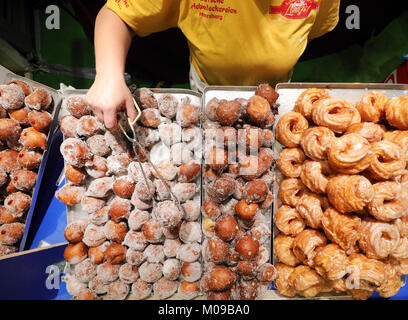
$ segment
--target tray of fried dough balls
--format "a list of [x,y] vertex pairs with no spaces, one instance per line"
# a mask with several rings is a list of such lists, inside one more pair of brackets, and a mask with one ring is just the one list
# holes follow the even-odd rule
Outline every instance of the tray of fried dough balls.
[[19,251],[24,250],[26,238],[34,210],[41,178],[47,156],[47,141],[51,138],[53,129],[55,125],[61,101],[59,94],[54,90],[28,79],[16,75],[0,66],[0,190],[0,257]]
[[274,270],[270,261],[271,239],[271,223],[272,205],[274,197],[272,187],[275,178],[272,170],[276,157],[272,150],[274,139],[272,128],[277,107],[275,103],[277,95],[274,89],[268,85],[264,84],[257,87],[207,87],[203,95],[203,111],[205,116],[203,124],[205,142],[203,150],[204,159],[203,168],[203,196],[202,216],[204,274],[201,281],[202,291],[207,293],[208,300],[248,300],[263,299],[274,276]]
[[[60,128],[64,135],[64,141],[61,145],[61,152],[65,160],[65,186],[57,191],[56,197],[67,205],[68,223],[64,236],[70,243],[65,252],[65,258],[71,269],[66,278],[68,292],[76,299],[165,299],[169,298],[192,299],[200,295],[199,281],[201,277],[201,230],[200,226],[201,150],[202,146],[200,122],[200,95],[188,90],[176,89],[167,90],[140,88],[133,93],[143,112],[136,126],[136,134],[143,149],[136,149],[141,165],[137,160],[132,148],[121,131],[109,131],[97,120],[84,100],[84,91],[67,91],[63,106],[64,115],[60,121]],[[164,180],[160,180],[158,174],[147,160],[147,155]],[[175,203],[166,184],[180,203],[181,208]],[[122,113],[120,121],[126,127],[126,116]]]
[[280,143],[275,150],[279,152],[276,188],[278,193],[274,215],[274,263],[276,270],[275,286],[283,297],[311,298],[316,297],[367,299],[374,293],[385,298],[395,295],[405,283],[405,276],[408,272],[408,183],[407,159],[408,137],[408,86],[399,85],[363,84],[283,84],[278,86],[280,108],[275,130],[276,140]]

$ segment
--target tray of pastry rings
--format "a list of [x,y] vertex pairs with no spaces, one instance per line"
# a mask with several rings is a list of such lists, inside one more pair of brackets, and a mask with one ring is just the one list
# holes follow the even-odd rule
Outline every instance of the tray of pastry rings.
[[15,74],[0,65],[0,190],[0,257],[4,257],[9,254],[24,250],[25,241],[34,210],[40,183],[47,157],[47,146],[52,136],[55,127],[62,98],[56,90]]
[[63,106],[64,115],[60,121],[60,127],[65,139],[60,149],[65,161],[65,186],[57,191],[56,197],[67,206],[68,224],[64,234],[69,244],[64,254],[71,270],[65,278],[68,292],[76,299],[192,299],[200,296],[201,260],[201,161],[202,157],[201,122],[201,95],[189,90],[177,89],[155,89],[139,88],[133,94],[141,110],[141,115],[135,126],[135,135],[138,144],[133,145],[124,135],[133,138],[132,131],[123,113],[119,122],[124,130],[108,131],[93,115],[84,99],[86,91],[66,91]]
[[202,100],[204,117],[203,122],[204,137],[203,190],[202,222],[203,240],[202,250],[203,254],[204,270],[202,281],[202,291],[207,294],[208,299],[242,300],[265,299],[274,276],[274,269],[271,263],[271,241],[273,190],[272,188],[275,176],[272,170],[276,157],[272,149],[274,138],[272,128],[277,110],[275,103],[277,96],[275,90],[267,84],[256,87],[207,87],[204,91]]
[[405,276],[408,272],[408,173],[407,169],[408,133],[408,85],[370,84],[292,84],[277,85],[279,113],[275,127],[276,144],[275,151],[279,153],[275,186],[278,195],[274,205],[274,263],[276,270],[275,286],[282,297],[299,298],[342,298],[367,299],[374,293],[386,298],[395,295],[405,283]]

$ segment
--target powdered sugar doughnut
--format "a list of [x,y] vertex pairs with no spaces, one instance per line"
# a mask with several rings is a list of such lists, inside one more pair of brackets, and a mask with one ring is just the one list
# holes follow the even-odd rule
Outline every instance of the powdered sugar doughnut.
[[[85,180],[87,176],[86,171],[82,168],[77,168],[68,163],[66,163],[65,168],[65,175],[66,181],[67,179],[69,183],[74,185],[78,185],[82,184]],[[23,154],[20,151],[19,157]]]
[[75,205],[80,203],[84,195],[86,190],[84,187],[71,185],[64,185],[63,187],[55,192],[55,197],[60,201],[66,205]]
[[138,198],[136,193],[133,193],[131,200],[132,205],[136,208],[135,209],[143,210],[147,210],[153,207],[153,202],[151,201],[142,201],[142,200]]
[[133,284],[131,290],[132,290],[132,294],[135,298],[139,300],[144,299],[150,296],[152,292],[152,285],[145,281],[141,279],[137,279]]
[[269,262],[270,254],[269,250],[264,246],[260,246],[259,249],[258,257],[257,257],[256,261],[259,267],[266,263]]
[[145,262],[140,266],[139,270],[139,274],[140,278],[141,279],[147,282],[152,283],[158,281],[162,276],[162,264],[158,263],[151,263]]
[[[144,177],[142,171],[138,162],[135,161],[130,163],[127,169],[128,169],[128,176],[132,181],[136,183],[142,180],[144,180]],[[148,163],[143,162],[141,165],[145,174],[146,178],[149,179],[152,177],[152,168],[150,164]]]
[[198,186],[194,183],[178,183],[172,187],[172,191],[175,197],[181,202],[186,202],[187,200],[191,200],[194,196],[196,192]]
[[81,206],[82,210],[90,214],[104,207],[106,203],[105,200],[100,199],[92,197],[88,197],[86,196],[82,198],[81,202]]
[[127,146],[126,141],[123,135],[120,131],[117,131],[107,130],[104,135],[106,143],[112,151],[113,154],[121,154],[127,152]]
[[164,243],[163,250],[165,256],[171,258],[176,256],[177,249],[181,246],[181,243],[179,239],[166,239]]
[[0,152],[0,168],[4,170],[6,173],[10,173],[12,171],[20,168],[20,166],[17,160],[18,158],[18,152],[17,152],[13,150],[5,150]]
[[123,282],[127,284],[131,284],[138,279],[139,276],[138,267],[130,264],[128,263],[122,264],[119,270],[119,277]]
[[147,127],[156,128],[160,125],[161,121],[161,118],[159,110],[151,108],[147,108],[149,109],[142,110],[142,112],[139,120],[141,124]]
[[134,191],[135,185],[131,180],[129,177],[125,176],[124,177],[116,179],[113,185],[113,192],[118,196],[125,199],[130,199]]
[[171,157],[171,159],[173,164],[179,166],[185,163],[187,163],[193,160],[193,153],[187,148],[185,143],[177,143],[173,145],[172,146],[170,151]]
[[120,243],[124,240],[126,235],[128,231],[127,226],[125,222],[119,222],[117,223],[111,220],[109,220],[104,226],[104,233],[107,239],[116,242]]
[[129,288],[128,284],[127,284],[119,279],[109,284],[107,292],[109,298],[113,300],[124,300],[127,296],[129,292]]
[[76,130],[78,123],[78,119],[71,115],[66,115],[68,116],[63,116],[60,120],[60,127],[61,131],[65,137],[74,138],[77,136],[76,131]]
[[94,277],[88,284],[89,289],[93,291],[97,294],[103,294],[107,293],[107,290],[109,285],[103,281],[101,277],[97,275],[97,276]]
[[109,207],[106,206],[89,214],[90,221],[95,225],[100,226],[104,225],[109,219]]
[[108,262],[105,262],[97,266],[96,271],[97,276],[103,283],[108,284],[114,281],[119,278],[119,273],[120,265],[114,264],[112,264]]
[[45,134],[38,131],[31,127],[23,130],[18,141],[24,148],[29,149],[33,149],[40,148],[44,150],[46,149],[47,137]]
[[95,155],[91,161],[87,161],[85,164],[85,169],[89,176],[90,176],[95,179],[101,178],[106,176],[108,171],[107,159],[100,156]]
[[155,179],[153,182],[155,186],[157,200],[161,201],[170,200],[171,198],[170,190],[173,184],[167,181],[166,183],[168,187],[167,189],[166,185],[159,179]]
[[107,175],[111,175],[111,174],[119,176],[122,175],[126,175],[127,173],[127,169],[131,161],[129,157],[126,153],[121,154],[113,155],[112,155],[107,158],[107,162],[108,170]]
[[87,224],[85,221],[84,221],[78,220],[80,221],[75,221],[68,224],[64,231],[64,236],[67,241],[71,243],[76,243],[82,241]]
[[141,126],[137,126],[135,129],[136,136],[139,142],[143,147],[147,148],[153,146],[160,139],[158,130]]
[[167,259],[163,264],[163,276],[169,280],[177,280],[180,274],[181,269],[181,265],[178,259]]
[[182,221],[180,221],[175,227],[165,228],[163,229],[163,233],[165,237],[165,238],[170,239],[174,239],[178,238],[179,231]]
[[88,288],[87,288],[83,290],[82,290],[76,295],[73,296],[72,300],[80,300],[84,301],[93,300],[100,300],[102,299],[98,297],[95,292]]
[[144,252],[142,251],[132,250],[134,249],[129,248],[126,253],[126,259],[127,263],[132,264],[130,265],[138,266],[143,263],[146,259],[145,255],[144,257]]
[[154,170],[152,170],[152,174],[155,178],[159,179],[159,173],[163,179],[169,181],[173,180],[176,177],[178,169],[169,161],[161,161],[155,165],[158,171],[158,173]]
[[197,243],[187,243],[189,244],[184,244],[179,247],[176,254],[176,258],[183,261],[184,262],[194,262],[198,260],[200,256],[201,248],[200,249],[201,246]]
[[91,113],[91,109],[84,97],[78,96],[70,96],[66,101],[66,107],[69,113],[78,119],[84,116],[92,114]]
[[12,215],[4,206],[0,206],[0,225],[10,223],[17,222],[18,220],[18,218]]
[[88,258],[79,263],[75,265],[74,270],[74,274],[77,279],[81,282],[86,283],[88,282],[96,276],[97,270],[97,266]]
[[13,245],[17,243],[22,237],[24,232],[25,226],[24,224],[16,222],[12,223],[6,224],[0,226],[0,244],[7,245]]
[[3,118],[5,119],[0,119],[0,138],[2,141],[6,141],[9,139],[17,139],[20,135],[22,131],[20,124],[16,120],[8,118]]
[[163,263],[165,257],[163,249],[163,245],[157,245],[151,244],[147,246],[144,251],[144,254],[148,262],[153,263],[159,263],[157,262]]
[[182,204],[182,206],[184,210],[184,216],[183,218],[188,221],[196,221],[200,216],[201,210],[200,205],[200,201],[193,200],[189,200]]
[[81,117],[78,121],[76,129],[76,132],[78,136],[89,137],[97,134],[103,131],[104,127],[103,126],[98,120],[96,117],[90,115],[86,115],[86,116]]
[[41,88],[38,88],[35,90],[25,98],[24,102],[26,106],[32,109],[38,110],[43,109],[48,109],[52,102],[53,101],[51,96],[45,89]]
[[30,125],[35,129],[40,132],[47,132],[51,124],[53,118],[51,114],[46,111],[35,111],[35,110],[28,113],[28,120]]
[[209,119],[212,121],[218,121],[218,119],[216,111],[218,107],[219,103],[219,99],[218,99],[215,97],[208,101],[205,107],[205,113],[208,119]]
[[63,280],[66,284],[66,289],[68,293],[69,294],[73,296],[77,294],[83,290],[87,288],[87,284],[79,281],[75,276],[67,274],[63,279]]
[[176,281],[172,281],[164,277],[159,280],[153,284],[153,289],[155,297],[156,296],[160,299],[166,299],[172,296],[177,290],[178,286],[178,282]]
[[182,130],[181,126],[176,123],[171,123],[167,124],[163,123],[158,126],[159,137],[162,142],[167,146],[170,147],[174,144],[181,142],[182,136]]
[[0,107],[5,109],[6,110],[13,110],[18,109],[22,107],[24,103],[25,96],[24,92],[18,85],[14,84],[9,84],[11,85],[0,85]]
[[140,107],[145,108],[158,108],[158,103],[152,91],[147,88],[138,88],[135,92],[134,97]]
[[197,222],[192,222],[184,221],[180,227],[179,236],[182,241],[186,243],[193,242],[199,242],[201,239],[201,227],[199,223]]
[[142,231],[147,241],[151,243],[158,243],[162,241],[163,233],[163,229],[159,222],[154,219],[149,219],[149,220],[145,222],[142,228]]
[[177,226],[179,222],[180,222],[182,218],[182,214],[173,201],[164,201],[157,204],[156,208],[154,208],[153,213],[155,217],[160,224],[162,226],[165,228],[169,228]]
[[269,227],[264,223],[255,223],[249,232],[254,239],[258,240],[259,244],[262,244],[269,240],[271,235],[271,231]]
[[191,104],[189,100],[188,102],[186,99],[186,101],[182,102],[177,111],[176,117],[176,121],[183,127],[187,127],[193,125],[197,125],[199,121],[200,115],[200,109],[198,106]]
[[201,165],[196,161],[192,161],[188,163],[181,165],[179,169],[178,176],[179,176],[178,181],[181,182],[191,182],[195,180],[200,174],[201,170]]
[[135,209],[130,214],[128,218],[128,225],[130,229],[135,231],[139,231],[146,222],[149,221],[150,217],[148,212]]
[[97,155],[103,157],[109,154],[111,150],[110,149],[106,141],[105,135],[97,134],[92,136],[91,136],[86,140],[86,144],[87,144],[92,154]]
[[18,170],[13,170],[10,175],[10,178],[15,188],[22,191],[26,191],[27,192],[32,190],[36,182],[37,177],[37,173],[34,172],[26,169],[16,169]]
[[21,80],[16,79],[7,83],[7,85],[11,85],[12,84],[19,86],[23,91],[25,95],[26,96],[32,93],[32,89],[30,85],[27,83]]
[[193,282],[198,281],[201,277],[202,272],[202,268],[200,262],[196,261],[198,262],[187,263],[189,262],[184,262],[182,265],[181,270],[181,274],[182,278],[186,281]]
[[[8,114],[10,118],[17,121],[20,125],[24,125],[25,126],[30,125],[30,122],[28,116],[30,112],[30,109],[24,107],[16,110],[10,111],[9,110]],[[6,109],[1,108],[0,111],[0,118],[6,118],[7,116],[7,111],[4,110]]]
[[88,147],[84,142],[79,139],[75,138],[68,138],[62,142],[60,147],[60,151],[63,156],[65,161],[76,167],[82,167],[85,165],[86,161],[92,158],[92,155]]
[[154,195],[155,191],[155,187],[152,181],[148,180],[146,184],[146,180],[142,180],[138,182],[137,182],[135,186],[134,195],[135,193],[136,197],[143,201],[148,201],[152,200],[152,195]]
[[105,177],[97,179],[96,179],[91,182],[88,188],[86,195],[98,198],[103,198],[107,197],[111,193],[113,185],[114,179],[113,177]]
[[157,100],[160,113],[165,117],[170,118],[168,119],[173,119],[176,115],[178,107],[178,103],[177,99],[173,96],[169,94],[166,94],[162,96]]
[[83,238],[83,241],[87,246],[92,247],[98,246],[102,244],[106,239],[104,228],[102,227],[91,224],[89,224],[85,230]]
[[134,250],[144,250],[147,245],[147,240],[144,235],[143,232],[138,232],[131,230],[126,234],[126,235],[123,241],[123,244]]

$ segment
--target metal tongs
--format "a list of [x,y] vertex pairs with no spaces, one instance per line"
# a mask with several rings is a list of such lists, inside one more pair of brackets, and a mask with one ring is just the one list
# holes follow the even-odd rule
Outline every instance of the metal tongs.
[[133,101],[137,112],[138,113],[136,117],[133,121],[127,116],[127,121],[132,133],[133,137],[131,138],[119,120],[119,126],[122,132],[127,139],[132,145],[135,156],[139,165],[144,179],[150,196],[152,200],[153,207],[155,207],[157,202],[151,189],[149,185],[150,180],[147,177],[142,164],[137,148],[139,148],[144,154],[147,160],[157,174],[157,175],[166,188],[170,194],[173,201],[175,201],[178,208],[184,217],[185,213],[184,210],[180,203],[179,199],[175,196],[171,189],[156,167],[152,162],[145,148],[139,143],[135,130],[135,126],[137,122],[141,116],[142,112],[135,99],[133,97]]

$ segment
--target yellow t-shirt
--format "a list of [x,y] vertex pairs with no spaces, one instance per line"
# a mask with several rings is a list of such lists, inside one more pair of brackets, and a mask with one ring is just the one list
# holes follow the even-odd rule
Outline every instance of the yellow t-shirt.
[[173,27],[179,27],[188,40],[192,64],[205,82],[211,85],[255,85],[265,82],[272,84],[289,81],[293,68],[305,49],[309,40],[320,36],[332,30],[338,22],[340,0],[107,0],[107,6],[117,14],[141,37]]

